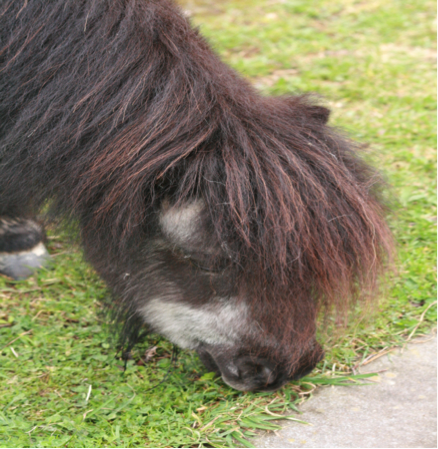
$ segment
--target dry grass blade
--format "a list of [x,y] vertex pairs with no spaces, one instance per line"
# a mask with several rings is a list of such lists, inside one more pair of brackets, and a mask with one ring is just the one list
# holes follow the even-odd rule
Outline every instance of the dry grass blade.
[[437,301],[434,301],[424,310],[417,324],[410,334],[406,340],[406,342],[410,341],[410,340],[413,336],[422,322],[424,321],[424,318],[428,310],[433,306],[437,304]]

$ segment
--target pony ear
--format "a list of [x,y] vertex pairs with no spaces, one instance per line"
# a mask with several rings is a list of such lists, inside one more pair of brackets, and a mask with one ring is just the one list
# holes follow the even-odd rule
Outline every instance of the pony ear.
[[302,95],[300,96],[285,96],[274,98],[270,97],[270,101],[275,104],[286,109],[290,113],[312,120],[320,124],[324,125],[328,122],[331,111],[326,107],[315,104],[313,104],[311,95]]
[[326,124],[328,121],[331,112],[328,108],[321,106],[316,105],[312,105],[308,107],[308,111],[310,116],[319,122]]

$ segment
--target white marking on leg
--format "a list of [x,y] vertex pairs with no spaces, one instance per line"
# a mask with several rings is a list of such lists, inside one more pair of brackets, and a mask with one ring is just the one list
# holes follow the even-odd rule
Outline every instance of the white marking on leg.
[[37,256],[41,256],[47,254],[47,251],[43,243],[39,242],[41,243],[38,244],[33,248],[29,251],[26,251],[32,253]]
[[38,257],[45,255],[49,255],[43,243],[41,242],[36,245],[33,248],[20,251],[10,252],[0,252],[0,255],[6,256],[10,256],[12,255],[17,256],[32,255],[32,254]]
[[0,252],[0,272],[9,276],[15,279],[22,279],[31,275],[37,268],[41,268],[48,265],[50,257],[43,243],[39,243],[32,248],[28,250],[13,252]]

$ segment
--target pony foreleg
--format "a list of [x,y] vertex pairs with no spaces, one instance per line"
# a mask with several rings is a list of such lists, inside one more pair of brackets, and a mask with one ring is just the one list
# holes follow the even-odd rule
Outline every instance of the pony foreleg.
[[49,253],[44,245],[45,235],[43,228],[34,220],[21,218],[0,216],[0,273],[8,276],[16,280],[27,278],[39,268],[47,266],[51,259]]

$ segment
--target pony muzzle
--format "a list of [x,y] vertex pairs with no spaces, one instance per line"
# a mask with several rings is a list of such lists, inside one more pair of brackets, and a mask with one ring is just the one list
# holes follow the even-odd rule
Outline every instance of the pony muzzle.
[[196,350],[200,358],[207,369],[220,375],[225,383],[236,390],[243,391],[272,391],[278,389],[287,382],[287,375],[280,375],[276,364],[267,358],[248,356],[232,356],[232,350],[218,350],[213,347],[202,346]]
[[322,360],[324,356],[324,352],[321,346],[316,342],[311,351],[302,356],[295,365],[292,371],[287,368],[288,364],[282,363],[266,357],[260,357],[249,355],[244,355],[229,348],[221,348],[205,345],[198,347],[197,352],[201,360],[205,366],[210,372],[214,372],[221,376],[224,382],[231,387],[240,391],[273,391],[279,389],[288,382],[292,380],[296,380],[310,373],[315,367],[318,362]]

